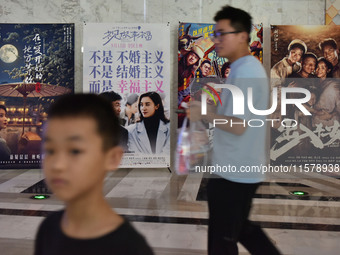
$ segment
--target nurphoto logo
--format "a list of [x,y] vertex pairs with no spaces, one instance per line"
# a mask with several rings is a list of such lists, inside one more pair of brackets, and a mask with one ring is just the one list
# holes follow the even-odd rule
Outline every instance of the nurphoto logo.
[[[269,115],[275,112],[278,106],[278,97],[280,96],[281,100],[281,115],[286,115],[287,110],[287,105],[294,105],[305,115],[311,115],[311,113],[307,110],[303,104],[308,102],[311,98],[311,94],[309,90],[302,88],[293,87],[289,87],[281,88],[281,96],[277,92],[277,88],[273,88],[272,93],[272,104],[270,108],[265,110],[255,109],[253,102],[253,88],[249,87],[247,90],[247,102],[248,110],[255,115],[262,116]],[[222,106],[222,102],[219,95],[215,89],[228,89],[231,93],[233,100],[233,115],[244,115],[245,111],[245,96],[240,88],[234,85],[228,84],[215,84],[214,89],[212,86],[205,84],[205,86],[211,90],[215,94],[219,101]],[[200,88],[203,92],[201,95],[201,114],[206,116],[207,112],[207,94],[213,99],[216,107],[217,103],[213,94],[205,88]],[[260,127],[264,125],[264,121],[261,119],[252,119],[247,121],[248,126],[253,127]],[[229,124],[227,119],[214,119],[213,126],[215,127],[216,124]],[[286,126],[287,119],[285,119],[280,123],[284,126],[289,127],[295,127],[298,123],[294,120],[289,120],[293,122],[293,126]],[[289,98],[288,93],[299,94],[305,96],[298,98]],[[271,122],[273,127],[275,121],[281,121],[278,119],[264,119],[268,122]],[[240,124],[246,126],[246,119],[242,122],[238,122],[233,124]],[[231,125],[234,123],[229,123]],[[257,123],[256,125],[253,123]]]

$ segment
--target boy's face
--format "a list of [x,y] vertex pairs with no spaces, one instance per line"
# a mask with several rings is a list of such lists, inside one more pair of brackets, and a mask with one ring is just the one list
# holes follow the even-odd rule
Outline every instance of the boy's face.
[[111,169],[106,169],[110,150],[104,153],[103,146],[103,138],[98,134],[95,120],[91,118],[85,118],[81,117],[75,118],[67,117],[65,118],[54,118],[48,121],[44,134],[44,142],[43,147],[44,157],[42,166],[48,186],[59,199],[68,202],[76,200],[91,193],[102,192],[102,182],[105,177],[106,171]]
[[338,60],[338,50],[333,48],[331,45],[325,45],[323,49],[323,52],[325,59],[332,63],[337,62]]
[[318,63],[317,66],[316,70],[316,74],[318,78],[326,78],[328,73],[330,72],[330,69],[328,69],[326,63],[322,61]]
[[293,64],[297,62],[300,62],[301,58],[302,58],[303,52],[299,47],[296,47],[290,50],[288,58]]
[[0,130],[5,129],[7,127],[8,121],[6,115],[6,113],[4,109],[0,109]]
[[305,58],[302,64],[302,70],[307,73],[310,74],[314,72],[315,70],[316,65],[316,61],[315,59],[311,57],[306,57],[308,58]]

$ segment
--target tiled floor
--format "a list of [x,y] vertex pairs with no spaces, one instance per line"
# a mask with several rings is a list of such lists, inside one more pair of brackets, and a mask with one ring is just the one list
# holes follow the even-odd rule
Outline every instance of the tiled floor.
[[[170,174],[167,169],[121,169],[107,177],[104,192],[111,205],[121,214],[130,219],[138,230],[144,234],[150,244],[154,249],[157,255],[183,255],[206,254],[207,244],[207,204],[205,200],[205,188],[206,180],[201,173],[187,176],[179,176]],[[340,176],[327,176],[316,174],[307,176],[302,174],[293,176],[288,175],[272,176],[259,188],[254,200],[251,219],[261,224],[270,237],[284,254],[309,255],[334,255],[339,254],[340,246]],[[42,180],[43,176],[40,170],[0,170],[0,239],[1,255],[24,255],[33,253],[33,243],[36,229],[43,218],[48,212],[62,208],[62,204],[52,196],[47,200],[33,200],[29,198],[33,193],[21,193]],[[293,190],[302,190],[308,192],[309,196],[298,198],[288,194]],[[45,190],[44,186],[40,183],[35,191]],[[249,254],[240,245],[240,254]]]

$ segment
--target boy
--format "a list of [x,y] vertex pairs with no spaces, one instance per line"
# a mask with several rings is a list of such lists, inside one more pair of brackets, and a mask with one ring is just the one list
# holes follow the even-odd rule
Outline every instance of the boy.
[[[7,160],[10,158],[11,151],[10,150],[5,140],[6,139],[4,139],[0,137],[0,161]],[[6,114],[7,114],[7,110],[5,106],[4,105],[0,105],[0,131],[7,128],[7,123],[8,125]]]
[[47,184],[57,198],[65,202],[65,210],[53,213],[44,220],[38,231],[35,246],[35,255],[46,254],[70,255],[80,254],[84,255],[89,254],[151,255],[153,253],[143,237],[124,219],[112,210],[102,194],[104,178],[107,172],[115,170],[119,165],[123,153],[119,143],[119,125],[117,117],[110,103],[99,96],[88,94],[65,95],[49,108],[48,119],[43,136],[43,150],[44,156],[42,165]]
[[332,38],[327,38],[319,43],[319,47],[323,54],[325,59],[331,63],[333,67],[331,74],[331,77],[334,78],[340,78],[340,68],[339,55],[339,50],[336,41]]

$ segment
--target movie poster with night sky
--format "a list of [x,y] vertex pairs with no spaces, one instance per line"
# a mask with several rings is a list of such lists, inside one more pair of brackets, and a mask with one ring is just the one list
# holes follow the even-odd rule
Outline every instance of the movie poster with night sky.
[[59,96],[70,93],[74,93],[74,24],[0,24],[0,104],[6,108],[0,107],[0,169],[17,169],[40,168],[42,156],[40,151],[42,126],[47,116],[46,112],[49,106]]

